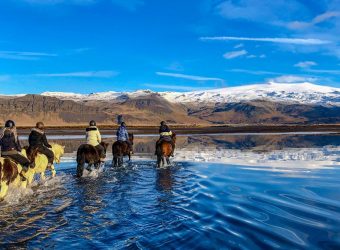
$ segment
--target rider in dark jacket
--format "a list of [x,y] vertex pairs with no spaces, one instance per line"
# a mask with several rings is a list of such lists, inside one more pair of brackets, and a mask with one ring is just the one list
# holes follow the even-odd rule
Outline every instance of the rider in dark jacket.
[[44,123],[39,121],[36,125],[36,127],[32,129],[28,139],[29,143],[29,146],[31,150],[37,149],[39,153],[44,154],[48,159],[48,167],[49,167],[53,164],[54,158],[54,154],[52,150],[51,151],[52,146],[48,143],[44,129]]
[[172,147],[172,149],[171,156],[174,157],[175,144],[173,140],[172,139],[172,132],[168,126],[165,121],[162,121],[159,130],[160,137],[156,144],[156,150],[157,152],[157,147],[164,141],[171,143]]
[[21,165],[25,168],[32,166],[33,168],[34,164],[35,163],[31,164],[28,158],[21,154],[22,147],[21,149],[21,147],[20,142],[17,135],[17,131],[15,125],[15,124],[12,120],[8,120],[7,122],[6,120],[5,126],[0,132],[0,138],[1,156],[9,158],[13,160]]

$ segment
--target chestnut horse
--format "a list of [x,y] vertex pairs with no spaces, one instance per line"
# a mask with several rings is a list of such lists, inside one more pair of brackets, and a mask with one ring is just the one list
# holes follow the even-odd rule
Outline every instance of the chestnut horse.
[[[85,164],[87,164],[90,169],[93,165],[97,170],[100,166],[101,162],[100,154],[99,153],[94,146],[87,144],[84,144],[80,145],[77,151],[77,177],[81,177],[83,174],[83,172]],[[100,145],[104,147],[104,150],[106,154],[106,152],[109,145],[109,143],[101,142]]]
[[15,163],[10,160],[11,159],[2,158],[0,161],[0,200],[1,200],[6,196],[9,184],[13,183],[18,176],[19,174],[18,169]]
[[[124,156],[128,156],[129,157],[129,161],[131,161],[131,156],[130,149],[127,142],[121,141],[117,141],[112,145],[112,149],[113,159],[112,163],[114,167],[121,167],[123,164],[123,158]],[[132,145],[133,145],[134,137],[133,133],[129,133],[129,140],[131,144]]]
[[[170,142],[164,140],[159,144],[158,143],[156,151],[157,159],[157,165],[158,167],[164,166],[165,166],[165,160],[167,164],[170,165],[170,157],[172,150],[172,146]],[[176,135],[174,132],[171,137],[174,144],[176,143]]]
[[32,168],[28,168],[27,170],[23,170],[22,166],[19,164],[8,158],[6,158],[0,157],[0,202],[6,195],[10,184],[16,187],[21,187],[26,188],[27,186],[27,180],[28,176],[32,174],[33,172]]

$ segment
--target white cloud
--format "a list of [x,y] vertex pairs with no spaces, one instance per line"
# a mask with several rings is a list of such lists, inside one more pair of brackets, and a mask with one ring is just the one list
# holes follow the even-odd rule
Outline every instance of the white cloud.
[[302,69],[308,68],[312,66],[316,66],[317,64],[316,62],[312,61],[302,61],[304,62],[300,62],[294,65],[295,67],[304,68]]
[[191,80],[200,81],[224,81],[224,80],[220,78],[210,77],[201,76],[193,75],[188,75],[175,73],[157,72],[156,73],[156,74],[162,76],[166,76],[170,77],[179,78]]
[[269,81],[277,83],[297,83],[310,82],[314,82],[318,80],[318,78],[314,77],[299,76],[293,75],[284,75],[277,77],[269,80]]
[[240,37],[234,37],[222,36],[220,37],[201,37],[200,40],[205,41],[251,41],[262,42],[283,43],[287,44],[306,45],[319,45],[332,43],[330,42],[331,41],[312,38],[260,38]]
[[[242,0],[236,1],[226,0],[224,1],[220,1],[221,3],[217,5],[216,9],[219,14],[224,17],[228,19],[243,19],[254,22],[265,22],[269,21],[271,22],[279,20],[284,17],[288,15],[292,15],[302,9],[300,4],[294,1],[277,0],[273,1],[269,0]],[[282,9],[285,9],[284,14],[282,10]]]
[[267,71],[255,70],[239,69],[233,69],[229,70],[226,70],[230,72],[241,73],[257,75],[282,75],[282,73]]
[[317,73],[329,74],[334,75],[340,75],[340,70],[335,70],[319,69],[307,69],[308,72]]
[[227,59],[231,59],[239,57],[247,54],[248,52],[245,50],[240,50],[238,51],[234,51],[225,53],[223,56],[223,57]]
[[201,90],[210,89],[208,88],[198,87],[186,86],[172,85],[154,84],[144,84],[144,86],[152,88],[158,88],[162,89],[171,90],[188,91]]
[[258,55],[250,54],[252,55],[248,55],[247,58],[253,59],[254,58],[263,58],[261,59],[266,58],[266,55],[264,54]]
[[233,47],[236,49],[243,47],[245,45],[242,43],[238,44]]
[[119,73],[115,71],[87,71],[83,72],[76,72],[60,73],[56,73],[40,74],[36,74],[33,76],[44,77],[71,77],[90,78],[110,78],[118,75]]
[[[213,3],[211,7],[221,16],[230,20],[236,20],[240,19],[251,23],[255,30],[257,26],[262,25],[272,26],[271,28],[277,29],[277,27],[280,27],[279,33],[290,37],[291,31],[289,30],[294,30],[294,37],[299,38],[292,40],[285,39],[275,40],[270,42],[281,43],[281,48],[296,53],[312,53],[319,52],[320,54],[340,58],[340,38],[339,34],[340,26],[340,0],[315,1],[312,9],[308,1],[292,0],[288,1],[284,0],[227,0],[221,0],[219,4]],[[289,45],[324,45],[322,46],[291,46]]]
[[58,55],[56,54],[51,53],[35,52],[16,51],[0,51],[0,58],[4,59],[17,60],[37,60],[48,57],[55,57]]
[[288,28],[293,29],[305,29],[312,26],[317,24],[322,23],[334,17],[338,17],[340,16],[340,12],[338,11],[329,11],[312,18],[314,19],[310,22],[297,21],[289,22],[287,25]]

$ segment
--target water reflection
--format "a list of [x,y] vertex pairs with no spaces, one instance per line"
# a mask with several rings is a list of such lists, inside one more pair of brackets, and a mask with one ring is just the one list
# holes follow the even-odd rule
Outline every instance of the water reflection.
[[[0,248],[49,248],[144,249],[157,248],[186,249],[203,248],[267,249],[271,248],[296,249],[339,248],[340,212],[339,185],[340,139],[339,135],[197,135],[179,137],[175,161],[171,167],[164,169],[156,169],[155,160],[149,161],[153,157],[154,145],[157,137],[136,137],[135,154],[132,163],[125,164],[122,168],[112,168],[108,162],[104,170],[78,179],[74,177],[76,165],[73,158],[69,161],[65,158],[59,169],[57,179],[35,185],[31,193],[21,196],[13,196],[5,203],[0,203]],[[82,140],[59,139],[55,141],[66,146],[68,154],[72,156]]]
[[[193,145],[196,146],[220,149],[228,149],[251,150],[257,152],[266,152],[274,150],[278,150],[288,148],[310,148],[323,147],[327,145],[340,146],[340,134],[324,134],[320,135],[316,134],[303,134],[297,135],[283,134],[271,134],[267,135],[263,134],[259,135],[251,134],[253,135],[245,135],[239,134],[235,135],[231,134],[222,134],[220,135],[202,135],[180,136],[177,140],[177,146],[179,150]],[[155,145],[158,136],[149,136],[147,137],[135,137],[134,151],[138,154],[142,155],[146,154],[149,155],[154,153]],[[84,143],[85,141],[81,139],[67,139],[64,138],[60,139],[53,139],[50,141],[62,144],[66,146],[66,153],[74,153],[80,145]],[[114,142],[112,138],[105,139],[103,140],[112,144]],[[109,151],[112,149],[109,146]]]
[[[214,162],[219,162],[244,165],[260,165],[280,168],[290,166],[294,167],[309,168],[331,167],[339,165],[340,159],[340,134],[305,134],[295,135],[283,134],[242,135],[222,134],[220,135],[200,135],[182,136],[178,137],[175,157],[174,161],[191,161]],[[133,160],[140,159],[154,159],[154,146],[157,136],[151,136],[149,137],[135,137]],[[79,145],[85,142],[82,140],[59,139],[53,141],[66,146],[66,157],[63,158],[75,162],[75,153]],[[109,147],[108,154],[108,160],[111,160],[111,147]],[[112,143],[112,139],[106,139],[106,141]]]

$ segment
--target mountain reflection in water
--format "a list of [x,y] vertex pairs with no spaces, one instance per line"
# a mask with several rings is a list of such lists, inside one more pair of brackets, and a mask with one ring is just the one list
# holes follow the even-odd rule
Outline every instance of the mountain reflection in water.
[[127,163],[121,168],[112,168],[110,162],[110,151],[105,168],[83,178],[75,178],[75,153],[79,145],[85,141],[78,139],[54,139],[52,140],[66,146],[66,156],[57,168],[58,176],[45,182],[36,182],[29,190],[12,190],[4,202],[0,203],[0,248],[27,249],[49,248],[68,249],[82,248],[107,249],[153,249],[157,248],[182,249],[270,249],[274,248],[293,249],[340,249],[340,199],[339,195],[340,159],[340,135],[330,134],[271,135],[205,135],[179,136],[174,162],[169,168],[157,169],[153,154],[156,137],[136,137],[134,148],[135,153],[131,163]]

